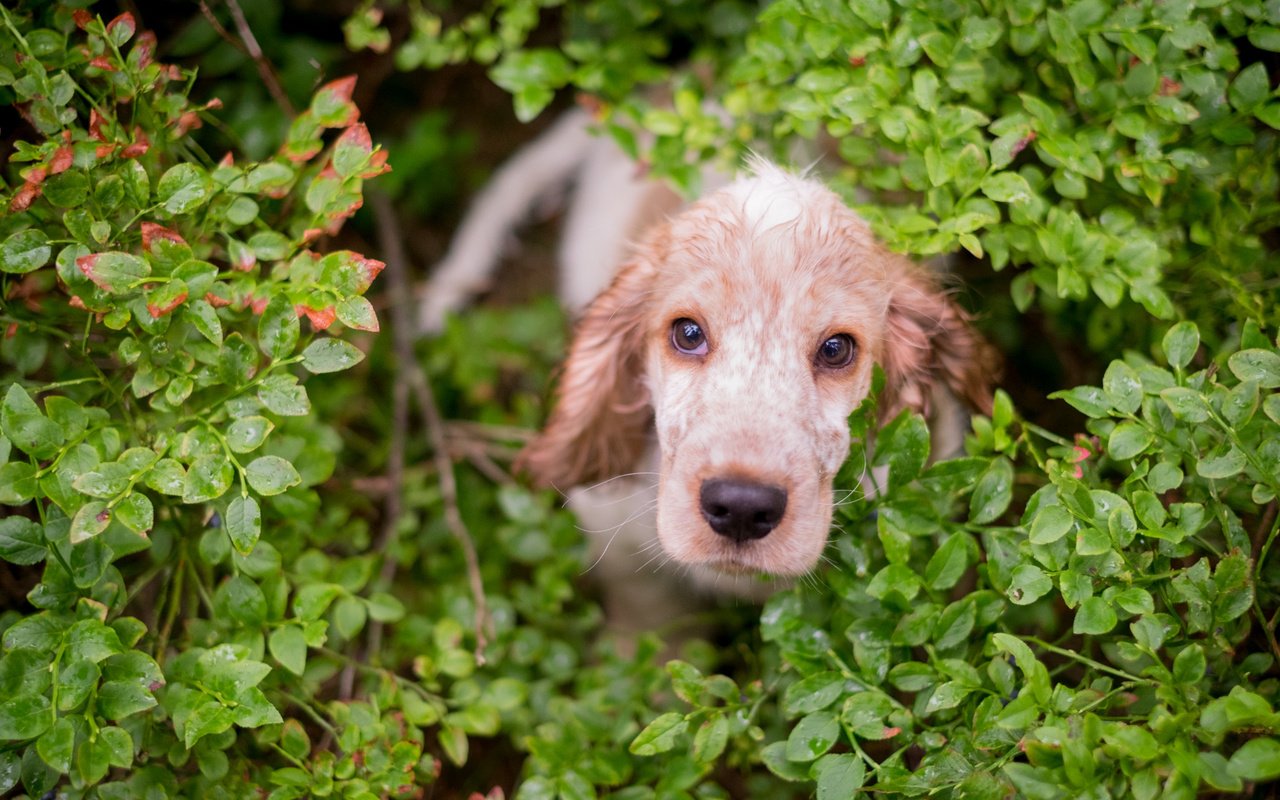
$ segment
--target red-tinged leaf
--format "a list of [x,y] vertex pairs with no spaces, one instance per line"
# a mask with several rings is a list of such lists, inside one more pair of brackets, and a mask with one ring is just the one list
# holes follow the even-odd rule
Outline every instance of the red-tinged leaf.
[[217,110],[223,108],[223,102],[220,98],[214,97],[209,100],[204,106],[204,110]]
[[85,30],[88,24],[93,21],[94,16],[84,9],[76,9],[73,13],[73,19],[77,27],[81,30]]
[[212,306],[216,308],[231,306],[231,300],[211,292],[207,292],[204,299]]
[[176,137],[180,137],[184,136],[192,130],[202,127],[203,123],[198,114],[193,111],[189,111],[182,114],[174,125],[174,133]]
[[137,54],[137,66],[141,69],[147,67],[153,62],[157,39],[155,33],[151,31],[144,31],[138,38],[137,42],[135,43],[134,50]]
[[151,316],[157,319],[170,313],[188,299],[188,292],[184,290],[170,296],[167,296],[153,301],[149,299],[147,303],[147,309]]
[[9,206],[9,210],[14,213],[22,211],[28,208],[41,193],[43,187],[38,183],[33,183],[28,181],[14,195]]
[[234,239],[229,239],[229,255],[232,267],[237,270],[242,271],[250,271],[257,263],[257,257],[254,251],[244,243]]
[[95,107],[90,111],[89,132],[91,137],[101,142],[106,142],[108,141],[102,130],[105,119]]
[[336,319],[336,310],[332,305],[322,309],[314,309],[307,306],[303,305],[298,307],[302,314],[303,312],[316,330],[326,330]]
[[359,111],[351,99],[356,80],[356,76],[349,76],[329,83],[319,89],[313,98],[310,109],[315,118],[316,123],[324,127],[334,128],[352,125],[359,119]]
[[269,303],[270,299],[266,297],[250,297],[247,304],[254,314],[260,316],[264,311],[266,307]]
[[307,228],[302,235],[302,243],[307,244],[324,234],[324,230],[320,228]]
[[336,305],[337,318],[344,324],[351,328],[372,332],[379,332],[380,325],[373,307],[369,300],[362,296],[355,296],[344,299]]
[[358,123],[347,128],[339,137],[336,142],[336,146],[349,146],[356,147],[367,153],[372,151],[372,140],[366,125],[362,123]]
[[41,165],[37,165],[22,171],[21,175],[27,183],[42,184],[49,173],[48,167]]
[[140,257],[122,252],[107,252],[86,255],[78,258],[76,264],[84,274],[100,288],[110,293],[129,289],[138,281],[150,275],[150,265]]
[[53,157],[50,162],[50,174],[59,174],[72,166],[74,155],[73,148],[69,145],[65,144],[58,147]]
[[143,248],[147,253],[151,253],[153,246],[153,242],[157,239],[167,240],[176,244],[185,245],[185,239],[175,231],[158,224],[143,220],[141,224],[141,235]]
[[95,158],[100,160],[111,154],[116,149],[116,145],[112,144],[100,144],[95,149]]
[[364,170],[372,151],[372,141],[366,126],[361,123],[348,127],[336,142],[331,162],[333,169],[345,178]]
[[317,94],[326,93],[330,93],[336,98],[343,101],[350,101],[353,95],[353,91],[357,81],[357,76],[351,75],[336,79],[323,86],[318,90]]
[[150,148],[150,142],[144,131],[139,127],[135,127],[134,132],[134,141],[125,147],[121,152],[121,157],[127,159],[138,158],[145,154]]
[[301,144],[287,143],[280,148],[280,154],[288,160],[295,163],[303,163],[308,161],[321,151],[323,144],[321,140],[317,139],[313,141]]
[[104,54],[92,58],[89,63],[89,67],[94,67],[106,72],[114,72],[118,70],[112,62],[109,56]]
[[162,74],[172,81],[179,81],[183,80],[183,73],[180,67],[174,64],[169,64]]
[[218,163],[217,166],[221,168],[230,167],[234,166],[234,158],[232,152],[227,152]]
[[136,30],[136,23],[132,14],[128,12],[124,12],[110,21],[106,27],[107,36],[116,44],[120,45],[132,37]]
[[392,167],[387,162],[387,150],[379,150],[371,154],[371,155],[365,170],[359,173],[359,177],[363,179],[370,179],[392,171]]
[[901,727],[885,727],[882,733],[882,739],[889,739],[901,733]]
[[73,295],[69,298],[68,303],[71,307],[82,310],[87,310],[82,298],[76,295]]

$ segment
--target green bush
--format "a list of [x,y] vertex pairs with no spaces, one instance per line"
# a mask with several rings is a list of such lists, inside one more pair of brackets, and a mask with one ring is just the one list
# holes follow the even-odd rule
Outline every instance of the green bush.
[[[739,3],[508,0],[456,9],[365,2],[342,28],[348,41],[410,70],[472,60],[487,65],[527,119],[569,85],[596,96],[604,126],[637,154],[646,128],[652,168],[691,189],[697,162],[822,137],[842,156],[831,175],[894,246],[921,255],[964,248],[1012,278],[1016,307],[1038,309],[1101,355],[1096,387],[1066,388],[1046,407],[1079,411],[1077,429],[1045,430],[1001,393],[958,459],[927,465],[928,427],[906,415],[876,433],[875,463],[888,471],[874,501],[861,496],[862,448],[844,469],[831,565],[763,607],[721,609],[722,639],[692,642],[664,669],[655,636],[626,659],[600,639],[601,613],[585,590],[582,537],[555,497],[528,492],[504,473],[511,454],[544,413],[544,388],[565,339],[555,304],[464,314],[418,353],[446,418],[436,451],[387,410],[411,377],[364,296],[381,267],[341,225],[361,207],[363,182],[386,168],[351,99],[351,79],[324,82],[294,119],[265,99],[255,66],[194,21],[166,48],[125,14],[107,21],[70,3],[0,8],[0,100],[25,118],[0,188],[0,394],[0,592],[0,793],[78,797],[446,797],[591,798],[882,796],[1173,797],[1249,790],[1280,777],[1277,516],[1280,468],[1280,352],[1275,339],[1276,107],[1264,52],[1278,49],[1274,3],[954,3]],[[425,109],[402,128],[404,164],[454,175],[439,109]],[[285,36],[281,15],[245,8],[262,41],[335,69],[328,45]],[[420,187],[408,174],[390,186],[406,204],[439,208],[448,187]],[[209,61],[215,83],[153,59],[157,48]],[[290,60],[284,85],[296,97],[309,85],[305,60]],[[862,443],[876,415],[870,399],[849,421]],[[639,87],[667,82],[670,105]],[[225,93],[236,109],[188,98]],[[220,161],[225,137],[246,145]],[[704,98],[732,112],[728,128]]]

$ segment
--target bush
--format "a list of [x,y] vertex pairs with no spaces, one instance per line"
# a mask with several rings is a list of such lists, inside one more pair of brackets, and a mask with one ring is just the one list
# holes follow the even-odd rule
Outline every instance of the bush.
[[[381,266],[343,225],[386,158],[360,122],[349,79],[325,82],[286,127],[247,60],[237,73],[223,44],[215,90],[239,98],[228,128],[190,70],[154,62],[158,41],[133,21],[45,3],[0,12],[0,99],[23,112],[28,131],[12,148],[0,222],[4,378],[0,403],[0,592],[0,791],[87,797],[463,797],[573,798],[886,796],[1189,797],[1202,792],[1245,792],[1280,776],[1276,557],[1280,406],[1274,255],[1277,102],[1266,68],[1280,22],[1264,3],[972,4],[775,2],[757,16],[754,4],[591,0],[560,5],[513,0],[464,12],[364,3],[343,27],[347,40],[407,69],[473,60],[487,64],[527,119],[570,84],[596,97],[603,125],[646,158],[690,189],[697,161],[826,137],[842,158],[833,183],[868,190],[862,209],[893,246],[922,255],[963,248],[1012,278],[1013,301],[1081,334],[1099,356],[1096,386],[1069,387],[1044,407],[1083,414],[1049,431],[999,393],[992,418],[976,420],[965,457],[929,465],[926,423],[904,415],[877,433],[873,463],[888,470],[875,500],[861,497],[862,447],[844,469],[831,566],[759,609],[722,609],[723,640],[691,643],[664,670],[655,636],[625,659],[599,638],[601,614],[584,589],[581,537],[555,497],[527,492],[506,475],[507,459],[544,412],[542,391],[564,338],[555,304],[467,313],[418,353],[438,397],[384,334],[366,294]],[[425,422],[427,436],[407,435],[408,393],[422,406],[470,422]],[[280,18],[246,8],[264,44],[286,41]],[[397,199],[438,207],[443,187],[426,191],[405,175]],[[875,415],[871,399],[849,420],[856,440],[867,442]],[[431,146],[405,141],[406,165],[435,166]],[[434,107],[403,128],[443,138]],[[238,134],[257,160],[213,158]],[[670,106],[636,87],[666,81]],[[290,40],[289,51],[323,54],[327,45]],[[704,98],[733,112],[727,128]],[[215,39],[185,30],[183,47]],[[295,60],[288,87],[306,85]]]

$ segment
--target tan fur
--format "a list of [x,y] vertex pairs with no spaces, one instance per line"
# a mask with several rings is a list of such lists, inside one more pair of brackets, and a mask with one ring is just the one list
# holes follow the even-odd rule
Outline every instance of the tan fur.
[[[578,326],[557,391],[555,409],[544,431],[528,446],[520,461],[539,484],[567,488],[632,472],[655,433],[658,445],[657,534],[664,551],[677,562],[716,575],[755,573],[794,577],[813,569],[825,546],[832,513],[832,478],[849,453],[847,417],[869,391],[873,361],[880,361],[887,375],[886,415],[908,406],[925,412],[940,385],[982,410],[990,409],[991,366],[988,351],[964,314],[921,267],[886,250],[852,211],[822,185],[758,163],[757,172],[694,204],[653,229],[607,289],[588,308]],[[737,542],[713,532],[699,511],[699,487],[710,478],[744,478],[784,489],[788,497],[785,516],[775,529],[759,540]],[[825,369],[814,360],[821,342],[840,332],[855,338],[858,357],[844,369]],[[669,334],[674,319],[694,318],[706,332],[708,353],[695,357],[674,350]]]

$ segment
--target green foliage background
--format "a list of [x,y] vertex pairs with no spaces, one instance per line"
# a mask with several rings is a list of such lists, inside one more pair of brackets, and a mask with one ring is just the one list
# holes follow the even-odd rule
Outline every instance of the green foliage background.
[[[6,154],[0,223],[0,504],[0,794],[81,797],[810,797],[1188,797],[1210,792],[1265,794],[1280,775],[1276,555],[1280,454],[1277,237],[1280,9],[1268,2],[895,2],[883,0],[504,2],[440,6],[424,3],[184,8],[31,3],[0,9],[0,151]],[[903,415],[877,434],[874,461],[888,476],[874,501],[856,491],[867,455],[851,453],[829,566],[762,608],[719,610],[720,639],[693,642],[664,667],[656,636],[623,658],[603,639],[578,532],[554,496],[531,493],[508,475],[510,457],[543,416],[548,373],[564,348],[564,322],[551,301],[467,312],[406,360],[394,303],[408,295],[382,267],[398,257],[384,227],[396,208],[416,257],[438,256],[469,184],[513,142],[503,96],[474,87],[484,69],[526,121],[578,91],[606,134],[691,194],[700,161],[736,164],[745,150],[826,153],[821,170],[895,248],[921,256],[959,251],[985,327],[1011,361],[991,419],[976,419],[965,457],[930,465],[924,421]],[[859,443],[872,434],[873,398],[849,420]],[[372,177],[393,200],[360,212]]]

